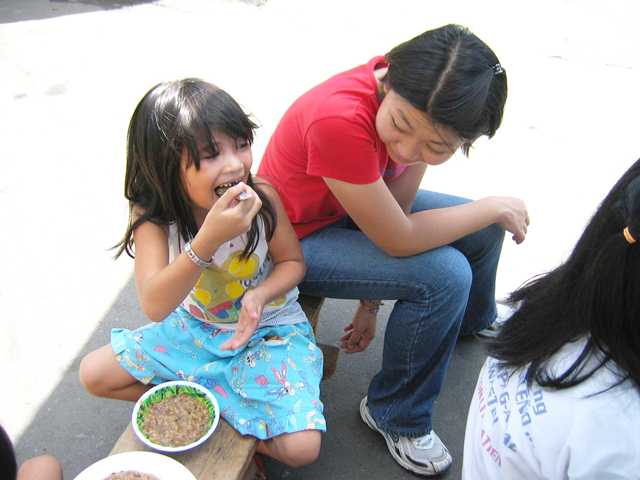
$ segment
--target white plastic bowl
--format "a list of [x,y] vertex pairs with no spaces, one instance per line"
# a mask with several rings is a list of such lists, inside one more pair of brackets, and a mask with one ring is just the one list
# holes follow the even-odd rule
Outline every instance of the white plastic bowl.
[[[193,382],[183,381],[170,381],[158,385],[152,388],[139,398],[134,407],[131,420],[134,431],[137,437],[147,446],[155,450],[168,453],[175,453],[190,450],[204,443],[214,432],[218,424],[220,416],[220,409],[216,397],[206,388]],[[190,444],[175,447],[159,445],[147,438],[139,428],[137,418],[139,410],[147,398],[158,391],[173,386],[184,386],[196,389],[203,393],[213,406],[215,413],[211,426],[198,440]]]

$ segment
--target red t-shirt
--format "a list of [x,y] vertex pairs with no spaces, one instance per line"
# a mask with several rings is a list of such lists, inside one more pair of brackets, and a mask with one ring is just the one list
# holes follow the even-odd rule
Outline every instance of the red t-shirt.
[[282,118],[268,144],[257,173],[273,184],[278,190],[287,213],[299,238],[303,237],[344,217],[345,211],[326,185],[322,177],[327,177],[355,184],[371,184],[381,177],[395,177],[404,169],[390,161],[384,144],[379,138],[375,128],[375,117],[380,104],[377,94],[376,82],[373,72],[375,67],[384,63],[384,57],[378,56],[363,65],[336,75],[308,91],[295,101]]

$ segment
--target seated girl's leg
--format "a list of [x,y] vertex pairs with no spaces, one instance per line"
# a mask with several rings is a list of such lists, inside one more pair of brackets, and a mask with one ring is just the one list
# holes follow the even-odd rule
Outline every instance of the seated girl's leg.
[[43,455],[29,459],[24,462],[19,469],[16,480],[62,480],[63,476],[61,466],[58,460],[54,457],[50,455]]
[[201,325],[206,325],[192,317],[189,313],[177,309],[161,322],[153,322],[134,330],[115,328],[111,332],[111,343],[89,354],[82,360],[79,373],[81,382],[89,392],[95,395],[110,398],[134,401],[155,385],[166,381],[184,379],[193,380],[191,373],[198,365],[206,363],[210,357],[209,353],[195,343],[194,330],[200,330]]
[[[469,262],[472,273],[472,283],[466,310],[461,329],[461,335],[468,335],[476,332],[486,327],[493,322],[496,317],[495,292],[497,265],[499,261],[505,231],[498,225],[494,224],[450,244],[463,253]],[[414,212],[457,205],[469,202],[469,199],[423,190],[419,190],[411,210]]]
[[259,442],[257,450],[258,452],[269,456],[291,467],[298,468],[312,463],[316,461],[319,455],[322,435],[320,431],[316,430],[307,430],[297,432],[284,434]]
[[79,373],[80,381],[86,390],[95,396],[132,401],[136,400],[151,387],[141,383],[122,368],[118,362],[112,349],[111,345],[106,345],[84,356],[80,364]]
[[305,294],[338,298],[397,299],[385,333],[382,369],[373,379],[368,392],[369,409],[379,427],[391,433],[412,437],[426,435],[431,429],[431,412],[433,404],[440,391],[451,354],[455,345],[465,310],[471,284],[471,270],[465,256],[457,249],[447,246],[409,257],[394,258],[381,251],[359,230],[341,224],[328,227],[302,240],[307,270],[305,278],[299,288]]
[[221,415],[240,434],[253,436],[260,440],[258,451],[293,467],[297,467],[311,463],[317,458],[320,448],[321,434],[326,428],[319,388],[323,367],[322,353],[315,343],[313,332],[299,304],[295,303],[280,310],[279,319],[285,324],[259,327],[245,346],[236,352],[220,351],[220,347],[234,332],[215,331],[203,341],[203,347],[213,354],[211,363],[202,365],[192,372],[197,381],[205,385],[217,394]]

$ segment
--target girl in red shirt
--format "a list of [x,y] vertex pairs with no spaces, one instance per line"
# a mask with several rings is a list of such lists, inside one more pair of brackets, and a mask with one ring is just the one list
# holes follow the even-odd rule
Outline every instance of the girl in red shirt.
[[514,197],[489,197],[474,201],[419,189],[426,167],[446,162],[459,148],[466,153],[478,136],[493,136],[500,124],[507,95],[507,74],[492,50],[465,27],[449,25],[425,32],[361,66],[332,77],[301,96],[283,116],[266,150],[258,172],[276,186],[302,245],[308,271],[299,289],[306,294],[338,298],[361,299],[360,307],[341,341],[346,352],[364,351],[373,337],[379,299],[396,300],[385,334],[382,368],[372,381],[367,395],[360,404],[361,417],[371,428],[383,435],[394,459],[407,469],[422,475],[435,475],[449,467],[453,459],[432,428],[431,410],[440,390],[451,354],[459,334],[472,334],[489,327],[496,318],[495,277],[505,229],[518,244],[524,240],[529,222],[525,203]]

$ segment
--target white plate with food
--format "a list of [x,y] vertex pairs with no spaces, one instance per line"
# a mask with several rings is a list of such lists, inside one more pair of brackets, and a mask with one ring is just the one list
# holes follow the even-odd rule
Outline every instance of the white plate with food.
[[158,453],[150,452],[137,451],[133,452],[125,452],[107,457],[89,466],[77,476],[74,480],[196,480],[196,478],[186,467],[170,457]]
[[137,437],[146,445],[152,449],[167,453],[175,453],[190,450],[204,443],[212,434],[216,428],[220,417],[220,411],[218,403],[214,395],[206,388],[196,383],[184,381],[170,381],[156,386],[148,391],[136,402],[132,414],[132,426]]

